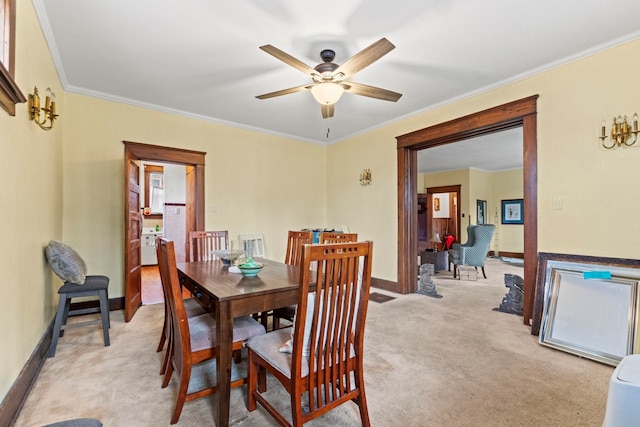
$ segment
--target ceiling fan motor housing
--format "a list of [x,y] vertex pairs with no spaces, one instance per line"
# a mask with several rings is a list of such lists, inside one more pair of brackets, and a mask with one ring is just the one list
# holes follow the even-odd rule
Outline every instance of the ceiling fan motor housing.
[[326,49],[321,51],[320,55],[323,61],[323,63],[317,65],[314,69],[322,74],[327,73],[332,73],[339,66],[332,62],[335,57],[335,51],[330,49]]

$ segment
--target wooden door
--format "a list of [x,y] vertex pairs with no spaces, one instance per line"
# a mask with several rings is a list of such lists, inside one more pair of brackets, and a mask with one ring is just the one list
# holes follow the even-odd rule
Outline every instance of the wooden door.
[[139,182],[140,176],[140,159],[134,158],[130,152],[125,152],[126,173],[125,188],[125,222],[125,276],[125,321],[131,320],[135,313],[142,303],[141,292],[141,244],[142,222],[140,207],[140,186]]

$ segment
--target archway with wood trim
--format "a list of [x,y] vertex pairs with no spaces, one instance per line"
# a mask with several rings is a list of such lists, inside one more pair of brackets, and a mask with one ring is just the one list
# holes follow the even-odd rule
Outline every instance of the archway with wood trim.
[[523,127],[524,231],[524,311],[523,322],[529,326],[532,318],[536,281],[537,259],[537,102],[538,94],[530,97],[522,99],[396,137],[397,141],[398,183],[398,292],[409,293],[416,291],[417,254],[417,151],[424,149],[434,147],[517,127]]

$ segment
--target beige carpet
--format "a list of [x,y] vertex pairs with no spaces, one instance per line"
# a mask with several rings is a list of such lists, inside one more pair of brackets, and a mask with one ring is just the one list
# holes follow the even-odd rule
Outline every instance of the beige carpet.
[[[443,298],[438,299],[418,294],[402,295],[383,303],[370,302],[365,344],[365,374],[370,416],[373,425],[382,427],[405,426],[601,426],[605,410],[608,385],[612,367],[539,345],[519,316],[495,311],[508,290],[503,282],[505,272],[522,275],[522,268],[491,259],[485,267],[490,279],[473,281],[455,281],[449,272],[438,273],[434,280]],[[159,304],[142,307],[131,322],[125,323],[121,312],[112,312],[111,347],[103,347],[100,327],[71,329],[60,339],[56,357],[47,361],[16,423],[16,427],[33,427],[69,418],[96,417],[109,427],[145,427],[168,426],[175,399],[175,384],[161,390],[159,368],[162,354],[154,352],[162,325],[163,307]],[[277,425],[263,409],[248,413],[245,404],[245,389],[233,389],[230,425],[253,427]],[[214,426],[211,398],[205,398],[185,404],[178,426]],[[312,426],[358,426],[360,421],[355,405],[347,404],[308,424]],[[276,381],[269,379],[269,394],[286,408],[288,401]]]

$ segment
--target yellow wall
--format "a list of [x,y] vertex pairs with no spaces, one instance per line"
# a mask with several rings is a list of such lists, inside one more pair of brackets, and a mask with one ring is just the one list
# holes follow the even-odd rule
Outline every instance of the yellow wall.
[[490,214],[490,222],[495,223],[497,227],[495,237],[492,245],[492,249],[499,252],[507,252],[524,253],[524,226],[517,224],[501,224],[501,200],[523,199],[523,169],[518,169],[491,174],[491,182],[492,194],[491,201],[488,205],[488,210]]
[[[0,108],[0,177],[3,207],[0,213],[2,236],[0,247],[0,270],[3,278],[0,282],[0,315],[2,352],[0,367],[0,396],[4,396],[31,354],[53,316],[52,305],[57,302],[57,286],[45,261],[43,249],[51,239],[62,239],[62,153],[63,130],[61,125],[46,133],[28,119],[27,102],[16,105],[16,116],[10,116]],[[64,96],[53,64],[30,2],[17,2],[16,35],[16,55],[15,80],[26,97],[36,84],[42,95],[48,86],[58,95],[57,102],[58,109],[64,111]]]
[[110,298],[123,296],[123,186],[123,140],[183,148],[207,152],[205,181],[206,227],[210,229],[227,229],[234,238],[240,233],[264,232],[268,258],[284,261],[287,230],[326,225],[326,147],[258,133],[63,92],[44,39],[30,2],[20,2],[17,11],[17,36],[16,81],[25,94],[37,83],[42,93],[49,85],[56,94],[61,118],[52,131],[45,132],[27,120],[27,104],[18,104],[16,118],[0,112],[0,138],[3,154],[0,158],[0,174],[6,206],[1,215],[4,233],[0,249],[0,267],[6,279],[0,285],[4,297],[0,303],[0,319],[12,327],[3,328],[0,334],[3,350],[0,372],[0,396],[4,396],[15,380],[54,316],[60,279],[53,275],[44,257],[43,249],[51,239],[62,240],[74,247],[86,261],[90,274],[107,274],[110,278]]
[[[640,221],[625,221],[625,233],[620,233],[619,218],[628,218],[628,213],[640,210],[640,193],[629,189],[640,179],[640,143],[632,147],[613,150],[602,149],[598,137],[602,120],[621,114],[630,115],[639,110],[640,88],[636,71],[640,65],[640,39],[481,94],[440,107],[354,137],[328,147],[328,164],[332,169],[335,161],[341,161],[341,171],[357,169],[362,165],[377,164],[374,174],[390,177],[391,182],[379,183],[375,179],[368,196],[380,202],[376,210],[359,212],[367,229],[376,230],[375,250],[384,250],[384,257],[374,258],[374,276],[395,281],[397,274],[397,172],[396,137],[417,130],[515,100],[538,94],[538,251],[640,259],[640,253],[634,237],[640,234]],[[360,187],[340,185],[347,178],[346,172],[328,174],[328,215],[331,222],[334,206],[350,199],[361,199]],[[563,210],[552,210],[551,203],[555,197],[563,202]],[[620,58],[625,58],[625,67],[612,67]],[[470,207],[462,205],[463,212],[468,212]],[[352,155],[351,167],[346,163]]]
[[[327,196],[330,201],[327,205],[327,223],[333,226],[343,224],[348,226],[352,232],[358,233],[359,240],[372,240],[374,243],[372,269],[372,277],[396,281],[396,277],[388,274],[389,270],[395,272],[395,265],[397,258],[397,202],[396,198],[397,178],[395,165],[391,168],[388,162],[395,162],[395,148],[390,149],[388,142],[393,134],[382,131],[360,136],[339,144],[332,145],[327,153]],[[372,181],[369,186],[360,186],[359,176],[362,169],[371,169]]]
[[[111,276],[110,295],[122,296],[123,200],[123,140],[206,151],[206,228],[227,228],[233,236],[243,232],[264,232],[269,258],[283,259],[286,230],[306,227],[347,225],[363,239],[374,240],[373,276],[396,281],[397,269],[397,181],[396,136],[538,93],[538,243],[541,251],[629,258],[639,258],[635,236],[640,234],[640,222],[632,220],[640,205],[640,195],[632,189],[639,176],[640,145],[609,151],[600,147],[597,137],[602,119],[638,110],[640,49],[638,40],[467,99],[460,100],[325,147],[67,93],[63,93],[30,2],[18,2],[16,79],[25,94],[36,84],[44,91],[48,85],[57,93],[61,120],[54,130],[45,133],[27,120],[26,104],[18,105],[16,118],[0,112],[0,169],[5,207],[1,215],[4,233],[0,249],[0,267],[5,279],[0,286],[4,296],[0,305],[0,318],[7,327],[0,332],[3,351],[0,373],[0,396],[8,391],[53,317],[60,280],[52,276],[43,256],[43,248],[50,239],[66,240],[85,257],[91,273],[102,273]],[[357,182],[361,169],[372,169],[372,185],[364,187]],[[552,210],[552,198],[562,202],[562,210]],[[468,195],[463,195],[463,211],[470,212]],[[619,218],[627,219],[621,234]]]
[[264,233],[267,258],[282,261],[285,256],[287,230],[326,224],[326,147],[305,143],[183,117],[68,93],[66,97],[66,110],[64,172],[64,238],[83,255],[90,273],[110,275],[110,297],[123,296],[124,219],[123,194],[123,140],[175,147],[206,152],[205,183],[206,229],[227,229],[234,240],[241,233]]
[[469,211],[468,215],[469,219],[468,223],[474,224],[478,224],[477,205],[477,200],[483,200],[487,201],[487,211],[485,214],[485,222],[490,223],[494,223],[494,219],[487,214],[492,211],[491,209],[494,199],[492,177],[494,174],[487,172],[471,168],[469,170],[469,199],[468,201]]

